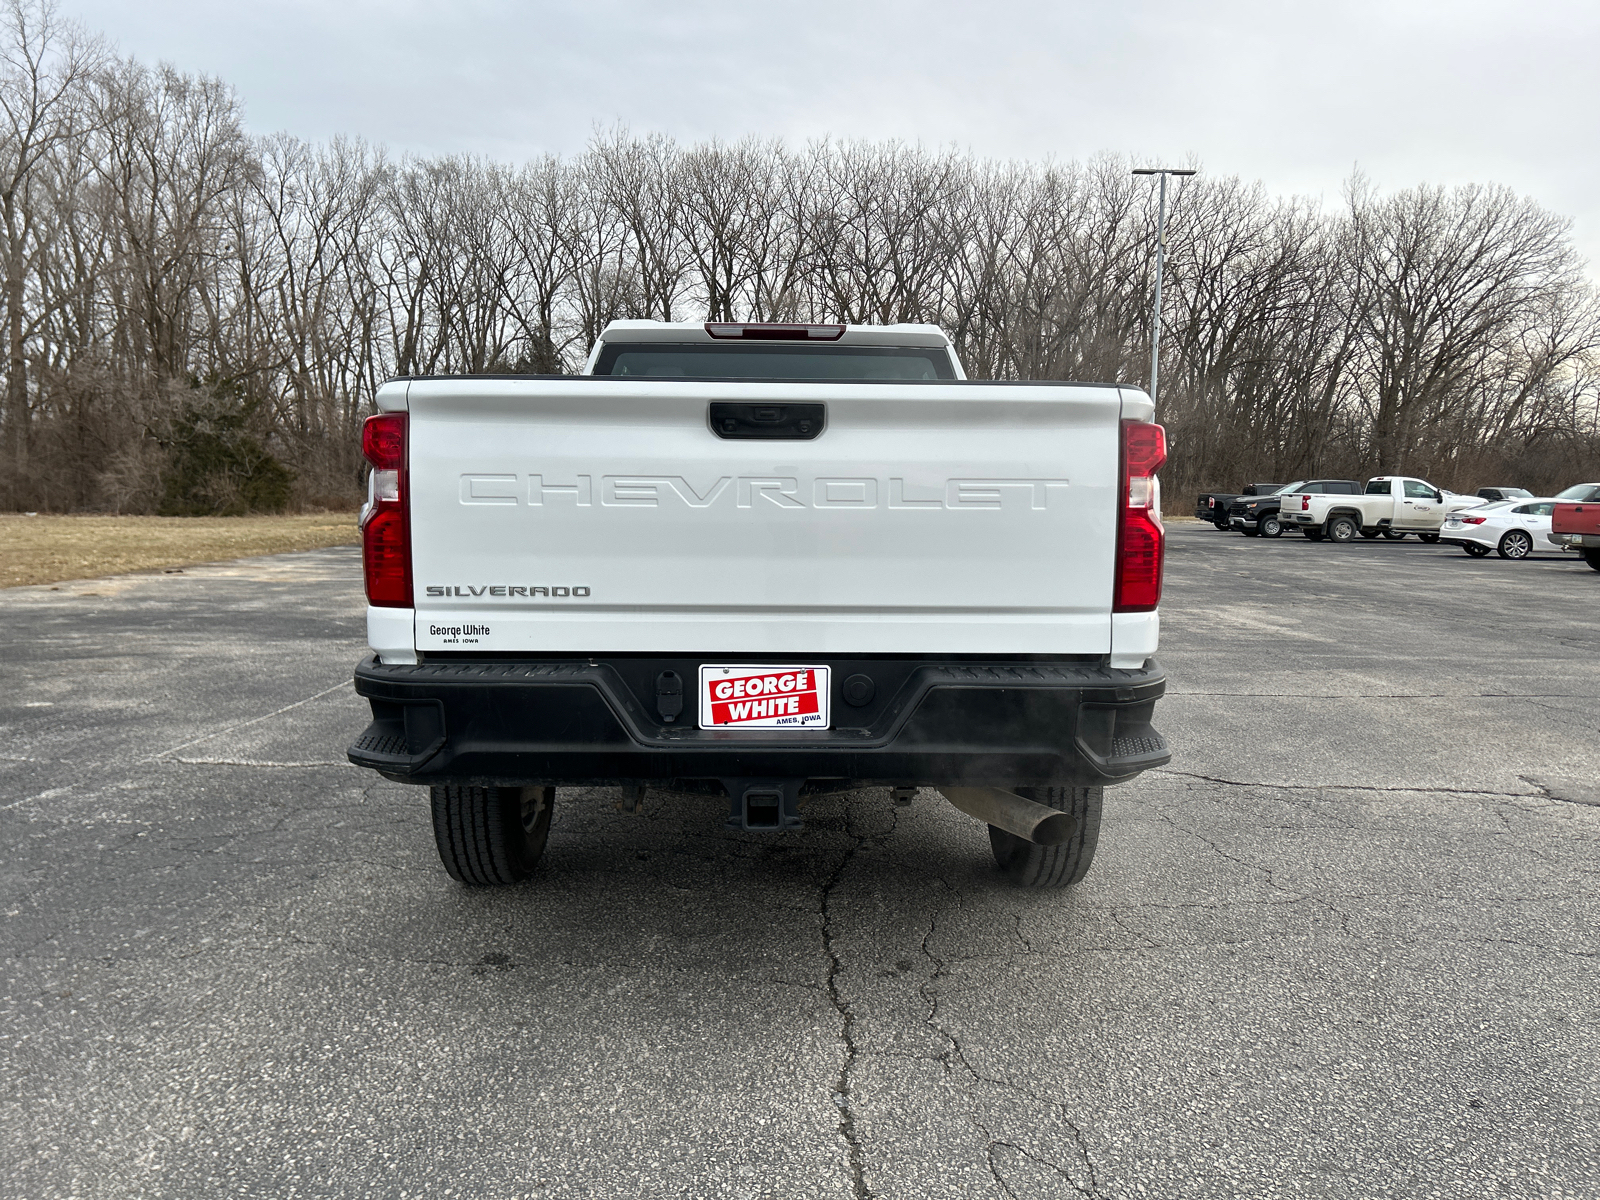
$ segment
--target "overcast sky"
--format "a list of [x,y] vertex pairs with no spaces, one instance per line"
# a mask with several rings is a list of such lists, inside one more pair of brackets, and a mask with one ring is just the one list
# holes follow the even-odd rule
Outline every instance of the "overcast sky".
[[61,0],[62,8],[139,58],[220,76],[239,89],[251,128],[317,139],[348,132],[401,151],[482,153],[506,159],[580,150],[596,126],[617,123],[691,140],[720,136],[897,138],[999,157],[1078,158],[1109,150],[1172,163],[1196,155],[1207,172],[1262,180],[1270,190],[1338,201],[1341,184],[1357,165],[1385,189],[1425,182],[1500,181],[1575,219],[1578,242],[1600,276],[1600,169],[1595,162],[1600,101],[1600,3],[1487,0],[1270,3],[1157,0],[962,3],[883,0],[827,4],[609,0],[562,4],[492,0],[257,0],[245,5],[193,0]]

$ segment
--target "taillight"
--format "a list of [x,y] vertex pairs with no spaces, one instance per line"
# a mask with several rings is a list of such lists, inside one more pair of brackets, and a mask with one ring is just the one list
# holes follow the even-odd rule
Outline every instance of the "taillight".
[[1158,470],[1166,459],[1165,429],[1157,424],[1124,419],[1121,426],[1121,489],[1113,612],[1150,612],[1158,606],[1161,590],[1164,552],[1164,530],[1160,518]]
[[1301,502],[1300,506],[1302,511],[1309,511],[1310,503],[1309,504],[1310,499],[1309,494],[1303,494],[1300,498]]
[[1481,516],[1462,516],[1460,519],[1462,523],[1476,525],[1485,523],[1486,518]]
[[409,607],[413,606],[407,493],[406,413],[382,413],[368,418],[362,429],[362,453],[373,468],[369,478],[369,497],[362,518],[362,543],[365,587],[369,603],[379,607]]

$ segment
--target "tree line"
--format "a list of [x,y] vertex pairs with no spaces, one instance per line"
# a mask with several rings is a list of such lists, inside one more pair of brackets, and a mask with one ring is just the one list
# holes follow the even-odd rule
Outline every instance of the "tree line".
[[[236,94],[221,81],[119,57],[41,0],[9,0],[0,48],[0,280],[5,378],[0,397],[0,508],[215,513],[352,504],[362,487],[357,433],[378,385],[397,373],[574,372],[610,319],[934,322],[948,331],[973,378],[1147,381],[1156,220],[1154,187],[1117,154],[1080,162],[1001,162],[898,143],[735,141],[689,145],[621,129],[598,133],[583,153],[514,165],[466,156],[394,158],[362,140],[249,135]],[[1543,491],[1600,475],[1600,306],[1564,219],[1498,184],[1380,191],[1356,176],[1336,207],[1269,195],[1260,184],[1198,174],[1169,193],[1159,408],[1173,443],[1167,492],[1310,475],[1421,474],[1450,487],[1504,482]]]

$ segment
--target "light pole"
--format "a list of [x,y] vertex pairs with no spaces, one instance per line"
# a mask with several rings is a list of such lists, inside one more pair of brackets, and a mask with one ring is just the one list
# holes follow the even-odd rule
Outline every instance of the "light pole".
[[1134,175],[1160,175],[1160,193],[1158,217],[1157,250],[1152,329],[1152,357],[1150,391],[1152,402],[1156,400],[1158,378],[1162,279],[1165,253],[1164,232],[1165,201],[1168,175],[1184,177],[1196,174],[1195,169],[1140,168],[1132,170]]

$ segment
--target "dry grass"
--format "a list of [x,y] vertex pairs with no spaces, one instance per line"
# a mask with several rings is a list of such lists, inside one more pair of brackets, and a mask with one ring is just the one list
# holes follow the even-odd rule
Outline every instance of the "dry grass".
[[357,543],[359,539],[355,513],[334,513],[272,517],[196,518],[0,515],[0,588],[97,577]]

